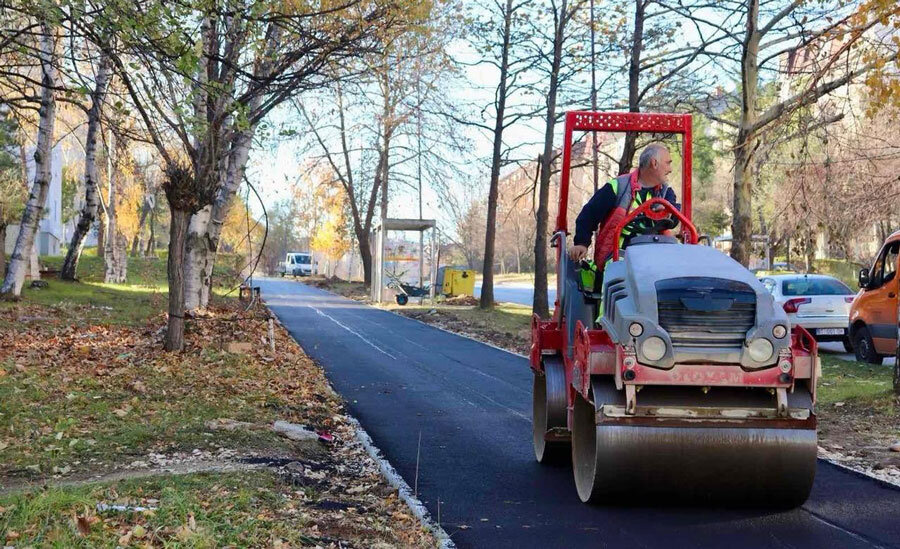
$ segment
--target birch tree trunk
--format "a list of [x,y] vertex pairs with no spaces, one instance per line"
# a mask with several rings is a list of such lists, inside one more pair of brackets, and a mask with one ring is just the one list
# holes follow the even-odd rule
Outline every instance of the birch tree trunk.
[[146,247],[143,252],[144,257],[155,257],[155,210],[151,210],[150,214],[149,225],[149,233],[147,242]]
[[85,150],[85,202],[74,230],[60,274],[61,279],[75,281],[77,273],[77,268],[87,235],[96,220],[99,205],[98,192],[99,177],[96,164],[98,135],[101,128],[100,123],[102,107],[110,77],[110,63],[107,55],[102,55],[99,64],[95,88],[92,94],[92,104],[88,114],[88,126]]
[[[220,179],[220,183],[214,202],[192,216],[186,242],[184,274],[185,278],[185,306],[187,310],[207,308],[212,286],[212,275],[222,228],[233,198],[243,179],[245,169],[257,124],[253,123],[244,129],[233,128],[230,145]],[[258,56],[254,71],[255,76],[262,78],[271,72],[274,61],[272,54],[281,43],[282,33],[278,26],[270,26],[263,54]],[[256,112],[262,104],[263,96],[258,94],[246,106],[247,112]],[[201,93],[205,100],[197,104],[198,112],[205,110],[210,98]],[[214,41],[214,36],[206,39],[205,48]],[[206,78],[206,71],[202,71],[201,79]],[[221,97],[215,105],[223,105]]]
[[[189,257],[186,266],[186,283],[192,283],[194,278],[188,278],[189,268],[199,267],[199,308],[207,308],[212,286],[212,276],[222,229],[234,196],[242,182],[252,143],[252,139],[255,127],[244,132],[240,132],[235,136],[228,162],[224,185],[220,189],[210,209],[205,228],[205,242],[198,248],[199,262],[195,264],[191,262]],[[186,305],[190,311],[191,302],[186,294]]]
[[202,300],[203,275],[206,259],[209,254],[208,245],[208,227],[212,209],[212,205],[208,205],[191,216],[185,241],[184,288],[184,303],[187,311],[193,311],[203,307]]
[[40,60],[42,75],[41,100],[40,104],[38,134],[34,155],[35,165],[35,175],[31,191],[24,210],[15,246],[11,255],[8,270],[0,288],[0,295],[20,296],[21,291],[34,247],[35,236],[45,204],[50,184],[53,138],[56,112],[55,89],[58,84],[56,47],[57,41],[54,29],[47,20],[41,23]]
[[108,202],[107,211],[108,215],[106,245],[104,252],[105,273],[104,282],[109,283],[124,283],[127,272],[124,236],[119,233],[117,221],[117,205],[119,190],[117,153],[114,136],[110,133],[109,145],[110,167],[109,173]]
[[503,40],[501,54],[500,79],[497,91],[496,105],[497,109],[493,139],[492,159],[486,225],[482,286],[479,306],[482,310],[492,308],[494,303],[493,280],[493,267],[495,251],[496,219],[499,188],[499,177],[507,91],[507,76],[509,65],[509,56],[511,25],[513,5],[512,0],[507,0],[504,12],[504,21]]
[[[201,295],[203,264],[207,254],[206,233],[212,207],[210,203],[191,215],[187,228],[184,246],[183,282],[184,286],[183,298],[185,310],[192,311],[201,308]],[[200,32],[202,49],[204,57],[198,68],[194,99],[195,118],[207,121],[219,102],[212,95],[208,85],[212,50],[217,50],[215,27],[218,22],[206,16],[202,21]],[[200,133],[194,133],[195,147],[199,147],[203,140]],[[213,131],[213,127],[204,127],[203,131],[208,132]],[[219,135],[218,140],[224,140],[224,136]]]
[[131,248],[130,253],[131,257],[137,257],[143,251],[143,238],[144,228],[147,224],[149,216],[155,205],[155,189],[146,189],[144,195],[138,223],[138,229],[131,244]]

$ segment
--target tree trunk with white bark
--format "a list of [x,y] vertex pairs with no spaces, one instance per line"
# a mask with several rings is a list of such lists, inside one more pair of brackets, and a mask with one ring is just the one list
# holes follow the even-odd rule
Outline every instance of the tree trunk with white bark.
[[203,306],[202,298],[203,276],[205,264],[209,255],[208,228],[212,205],[208,205],[191,216],[185,241],[184,287],[184,300],[186,310],[191,311],[199,309]]
[[40,60],[42,75],[41,96],[37,142],[34,154],[35,166],[35,175],[31,191],[24,210],[16,243],[11,255],[8,269],[0,289],[0,294],[16,297],[20,295],[31,256],[34,251],[35,236],[44,208],[50,184],[53,142],[56,111],[55,89],[58,85],[56,46],[57,42],[54,28],[45,20],[42,24],[42,33],[40,45]]
[[156,188],[152,189],[146,189],[144,195],[138,223],[138,229],[132,241],[130,253],[131,257],[137,257],[143,252],[143,238],[144,228],[147,224],[150,215],[155,205],[155,196]]
[[118,230],[117,208],[118,196],[120,192],[119,187],[117,162],[114,158],[116,154],[114,139],[111,134],[109,152],[111,162],[109,174],[109,191],[107,211],[108,217],[104,256],[105,270],[104,283],[124,283],[127,273],[127,259],[125,238]]
[[104,55],[100,59],[95,88],[92,94],[92,104],[88,114],[88,127],[85,148],[85,202],[75,227],[63,265],[61,269],[60,278],[66,280],[76,280],[78,263],[83,249],[86,237],[96,220],[99,205],[98,190],[99,176],[96,163],[98,138],[102,107],[110,77],[110,63],[108,57]]
[[188,310],[207,308],[212,285],[212,274],[223,225],[233,198],[242,181],[252,142],[253,127],[235,136],[229,156],[224,181],[216,195],[215,202],[196,213],[192,218],[186,245],[185,280],[185,305]]

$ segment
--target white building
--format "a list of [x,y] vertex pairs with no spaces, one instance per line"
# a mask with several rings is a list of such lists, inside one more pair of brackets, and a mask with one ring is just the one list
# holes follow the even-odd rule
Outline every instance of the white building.
[[[60,248],[64,238],[64,229],[62,221],[62,171],[63,157],[61,145],[57,144],[52,150],[51,177],[43,215],[35,239],[35,246],[39,255],[60,255]],[[19,224],[12,224],[7,227],[5,250],[7,255],[12,253],[19,231]],[[35,171],[35,162],[33,156],[34,148],[30,148],[26,156],[26,171],[29,188],[34,179]]]

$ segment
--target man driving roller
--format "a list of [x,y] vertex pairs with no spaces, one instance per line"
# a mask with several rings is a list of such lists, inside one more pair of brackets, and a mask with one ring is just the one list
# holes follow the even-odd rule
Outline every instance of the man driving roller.
[[647,146],[640,155],[638,168],[630,173],[619,176],[611,180],[598,190],[585,205],[576,219],[576,227],[573,246],[569,250],[569,257],[576,262],[586,257],[594,229],[600,231],[598,242],[598,266],[603,265],[611,258],[615,245],[625,249],[631,238],[647,228],[632,223],[623,230],[621,241],[615,244],[613,232],[615,226],[634,208],[651,198],[660,197],[675,205],[677,200],[675,192],[665,181],[672,170],[672,160],[668,150],[663,144],[655,143]]

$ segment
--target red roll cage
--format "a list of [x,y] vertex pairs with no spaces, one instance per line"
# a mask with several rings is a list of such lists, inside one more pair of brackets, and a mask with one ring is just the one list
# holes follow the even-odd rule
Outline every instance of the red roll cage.
[[692,218],[691,197],[692,118],[690,114],[623,113],[615,112],[574,111],[566,113],[562,171],[560,184],[559,203],[556,226],[556,231],[568,234],[567,225],[567,211],[571,164],[572,139],[574,131],[615,132],[643,132],[673,134],[683,135],[682,158],[682,188],[680,197],[682,201],[681,213],[689,222]]

